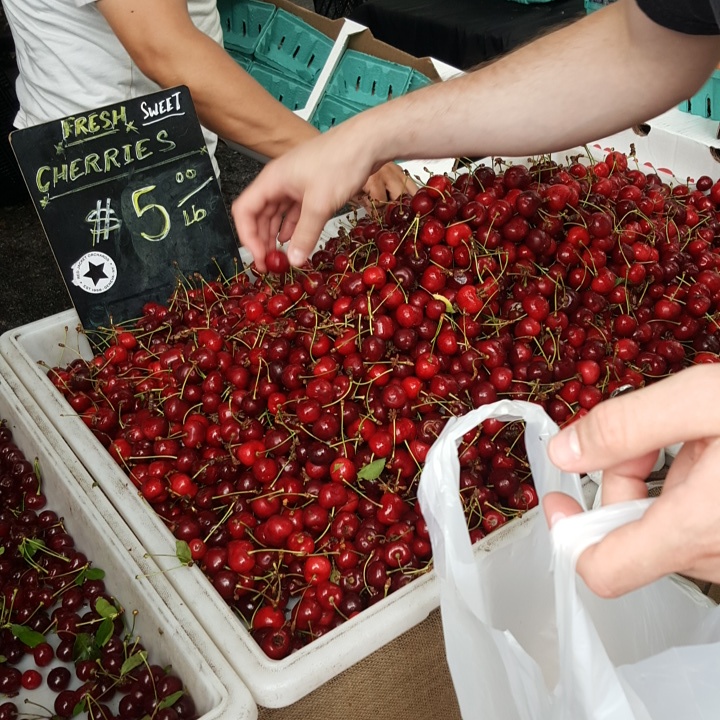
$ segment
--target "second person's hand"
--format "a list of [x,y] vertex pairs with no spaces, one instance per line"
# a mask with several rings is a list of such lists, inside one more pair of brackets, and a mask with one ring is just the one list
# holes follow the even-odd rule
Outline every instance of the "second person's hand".
[[[694,366],[645,388],[599,404],[587,415],[560,432],[549,444],[550,459],[563,470],[580,473],[603,469],[602,500],[605,505],[647,497],[646,479],[661,448],[680,442],[685,443],[668,470],[661,494],[641,519],[618,528],[580,555],[577,570],[591,590],[604,597],[616,597],[674,572],[707,581],[720,582],[720,405],[717,400],[720,383],[720,364]],[[551,493],[544,499],[544,509],[550,525],[581,510],[575,501],[561,493]]]

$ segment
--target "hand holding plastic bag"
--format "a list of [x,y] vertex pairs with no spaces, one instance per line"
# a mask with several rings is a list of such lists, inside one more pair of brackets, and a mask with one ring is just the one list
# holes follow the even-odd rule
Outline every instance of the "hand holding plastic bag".
[[489,552],[473,553],[459,495],[458,443],[464,434],[488,418],[526,421],[525,441],[538,495],[563,490],[584,506],[579,476],[564,474],[547,459],[546,443],[558,430],[539,405],[504,400],[450,420],[428,454],[418,493],[433,545],[435,567],[441,581],[441,607],[448,660],[463,717],[499,720],[675,720],[681,718],[717,718],[720,706],[720,622],[717,608],[693,586],[670,577],[614,600],[600,600],[576,580],[575,566],[579,552],[614,528],[640,516],[652,501],[624,503],[583,513],[556,523],[551,540],[542,513],[534,511],[495,532],[511,534]]

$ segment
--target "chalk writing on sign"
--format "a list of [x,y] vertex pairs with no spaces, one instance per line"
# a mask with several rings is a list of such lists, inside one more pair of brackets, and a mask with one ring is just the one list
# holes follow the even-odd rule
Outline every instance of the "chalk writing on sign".
[[204,137],[187,87],[174,88],[12,133],[11,142],[32,197],[75,306],[86,329],[136,318],[147,301],[166,301],[179,280],[200,275],[204,278],[231,277],[237,270],[237,246]]
[[121,222],[117,216],[115,210],[111,208],[111,202],[110,198],[106,198],[104,202],[100,201],[97,202],[94,209],[87,214],[86,220],[90,225],[90,230],[92,241],[91,243],[93,247],[100,242],[109,240],[111,232],[120,230],[121,226]]
[[181,106],[180,97],[180,91],[153,103],[142,102],[140,107],[145,120],[144,125],[149,125],[161,120],[165,117],[171,116],[172,117],[183,115],[184,113]]

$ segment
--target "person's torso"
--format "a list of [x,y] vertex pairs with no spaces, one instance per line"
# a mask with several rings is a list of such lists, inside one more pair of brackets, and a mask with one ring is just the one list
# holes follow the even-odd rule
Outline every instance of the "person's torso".
[[[78,7],[75,0],[3,0],[3,6],[15,40],[17,61],[20,73],[17,83],[17,95],[21,107],[14,125],[21,128],[157,91],[160,87],[144,75],[133,62],[92,1]],[[219,43],[223,41],[215,0],[188,0],[188,8],[196,26]]]

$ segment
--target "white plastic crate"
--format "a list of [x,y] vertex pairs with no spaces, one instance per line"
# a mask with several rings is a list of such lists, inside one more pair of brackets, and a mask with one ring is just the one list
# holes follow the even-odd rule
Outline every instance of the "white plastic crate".
[[[47,420],[6,363],[0,359],[0,419],[5,420],[13,435],[13,440],[31,463],[37,458],[48,509],[54,510],[63,520],[78,549],[85,553],[93,566],[105,571],[104,581],[109,593],[118,599],[133,624],[133,635],[139,638],[147,649],[150,662],[171,667],[183,682],[195,702],[200,720],[255,720],[258,711],[247,688],[239,682],[226,661],[155,563],[147,554],[103,493]],[[45,686],[27,695],[30,700],[52,707],[54,695]],[[31,706],[24,706],[23,690],[15,700],[23,718]]]
[[[46,366],[66,365],[80,354],[90,358],[90,349],[84,337],[77,332],[78,318],[73,310],[6,332],[0,339],[0,354],[10,362],[18,379],[28,388],[47,417],[64,438],[161,568],[168,571],[165,575],[200,621],[260,705],[266,708],[284,708],[291,705],[422,622],[440,605],[435,572],[429,572],[283,660],[275,661],[268,658],[197,567],[179,568],[175,554],[175,540],[162,521],[142,498],[123,472],[46,377]],[[528,520],[536,513],[536,509],[497,530],[478,543],[476,552],[485,552],[504,545],[518,533],[523,533]],[[445,658],[441,637],[435,655],[439,663]]]

